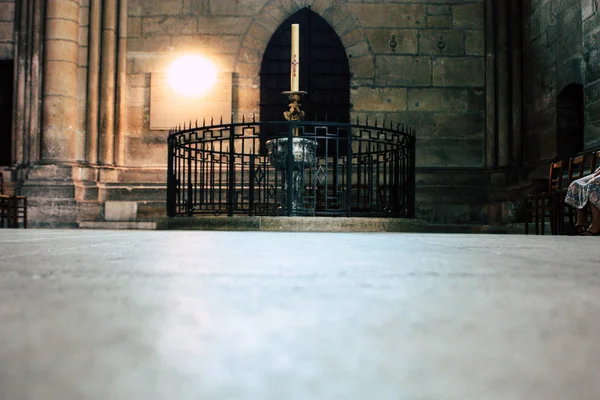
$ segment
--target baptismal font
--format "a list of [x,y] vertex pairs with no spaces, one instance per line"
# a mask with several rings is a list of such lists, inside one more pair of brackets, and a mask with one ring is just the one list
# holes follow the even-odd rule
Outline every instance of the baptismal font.
[[[270,163],[278,170],[283,172],[285,185],[282,204],[291,206],[290,215],[303,208],[302,194],[304,185],[304,169],[314,165],[316,161],[316,154],[317,144],[316,140],[300,137],[300,131],[298,127],[292,127],[291,137],[284,137],[270,140],[266,142]],[[299,24],[292,24],[292,33],[291,71],[290,75],[291,90],[283,92],[289,99],[289,110],[283,113],[286,120],[291,122],[304,120],[304,113],[301,109],[300,98],[308,93],[299,89],[299,71],[300,67],[299,50]],[[293,156],[288,157],[289,153]]]

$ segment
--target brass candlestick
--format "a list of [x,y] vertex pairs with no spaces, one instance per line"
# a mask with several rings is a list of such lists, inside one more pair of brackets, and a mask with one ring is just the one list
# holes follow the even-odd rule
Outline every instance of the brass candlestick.
[[[291,121],[299,121],[304,120],[305,112],[300,109],[301,105],[299,102],[303,95],[308,93],[304,91],[285,91],[281,94],[287,95],[290,101],[289,106],[289,110],[283,113],[286,120]],[[298,128],[294,128],[293,136],[299,136],[299,132]]]
[[[317,144],[316,140],[300,137],[300,129],[299,124],[291,124],[293,131],[291,140],[287,137],[279,137],[266,141],[270,164],[285,175],[283,182],[282,207],[287,208],[288,215],[295,215],[299,210],[304,209],[304,202],[303,198],[304,186],[304,170],[315,166]],[[308,92],[300,91],[286,91],[281,94],[287,95],[290,101],[289,106],[289,110],[283,113],[286,120],[292,122],[303,120],[305,113],[301,110],[299,100]]]

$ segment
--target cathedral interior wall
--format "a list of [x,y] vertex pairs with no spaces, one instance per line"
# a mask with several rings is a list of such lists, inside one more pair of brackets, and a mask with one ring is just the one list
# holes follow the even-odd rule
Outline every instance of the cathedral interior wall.
[[598,19],[598,2],[594,0],[546,0],[538,1],[526,0],[524,4],[524,76],[528,77],[524,83],[524,160],[527,165],[555,158],[558,152],[556,136],[557,132],[557,98],[564,88],[572,84],[582,85],[585,89],[585,149],[600,146],[599,115],[598,75],[599,47],[597,38],[600,27]]
[[14,31],[15,9],[15,0],[4,0],[0,2],[0,60],[8,60],[13,59],[14,47]]
[[[74,192],[72,210],[86,202],[98,205],[107,200],[153,201],[159,208],[164,199],[168,130],[150,129],[152,74],[165,72],[179,55],[201,54],[216,63],[220,71],[233,74],[233,119],[260,117],[260,68],[265,49],[276,29],[289,17],[307,5],[327,21],[338,35],[347,54],[350,71],[351,119],[404,123],[417,129],[417,215],[441,222],[489,222],[484,205],[490,202],[492,185],[497,195],[493,201],[499,204],[506,201],[502,188],[526,178],[521,169],[556,157],[557,95],[571,83],[582,85],[585,95],[585,148],[600,146],[600,89],[599,2],[595,0],[510,0],[385,1],[341,0],[127,0],[80,1],[62,3],[71,22],[78,18],[78,32],[56,29],[52,33],[78,39],[78,51],[59,62],[76,60],[76,74],[63,86],[76,95],[76,118],[65,122],[68,150],[55,156],[46,144],[61,145],[58,130],[48,137],[42,112],[34,107],[40,98],[43,107],[48,93],[41,91],[40,79],[56,78],[58,70],[47,74],[35,59],[28,60],[27,78],[20,79],[32,87],[21,93],[17,107],[34,109],[30,114],[18,108],[14,115],[28,115],[27,125],[15,131],[19,176],[32,198],[45,183],[54,189],[57,183],[39,171],[30,174],[32,165],[64,160],[75,169],[64,172],[75,177],[67,190]],[[15,52],[16,1],[0,1],[0,59],[12,59]],[[54,44],[37,29],[44,21],[40,13],[24,32],[23,49],[38,55],[41,35],[44,45]],[[523,41],[520,31],[511,31],[511,24],[518,23],[522,13]],[[42,0],[26,0],[31,11]],[[66,57],[61,51],[53,50],[52,57]],[[93,6],[101,4],[103,14],[95,13]],[[63,87],[51,87],[56,98]],[[78,5],[78,12],[71,13],[70,3]],[[19,49],[19,57],[29,57]]]
[[585,96],[585,142],[587,147],[592,147],[600,146],[600,0],[582,0],[582,13],[583,25],[582,29],[583,39],[583,64]]
[[[483,148],[485,101],[484,84],[483,3],[458,1],[437,5],[425,2],[421,4],[371,3],[357,1],[347,2],[314,2],[313,10],[328,20],[340,37],[350,58],[353,117],[392,121],[412,125],[418,130],[417,166],[478,167],[483,165]],[[192,0],[183,2],[169,0],[157,2],[130,0],[128,44],[128,114],[127,165],[163,165],[166,161],[165,140],[167,132],[149,130],[150,73],[167,69],[169,63],[180,54],[195,52],[213,59],[221,70],[236,73],[238,99],[234,106],[236,115],[251,116],[258,113],[260,64],[265,47],[273,32],[285,18],[301,7],[295,2],[235,1],[229,2]]]
[[[472,175],[485,166],[485,58],[484,1],[445,1],[442,5],[429,2],[395,3],[377,3],[354,1],[307,1],[313,11],[326,19],[339,36],[349,58],[351,77],[351,119],[357,118],[408,124],[417,130],[418,203],[422,205],[419,212],[433,217],[436,208],[431,199],[443,197],[447,202],[448,218],[458,215],[466,221],[479,212],[486,193],[479,179]],[[177,0],[153,1],[129,0],[127,56],[128,91],[128,125],[126,141],[126,165],[137,167],[166,165],[166,131],[151,130],[149,122],[151,73],[164,71],[177,56],[188,53],[197,53],[212,59],[222,71],[234,73],[234,112],[236,119],[259,117],[261,61],[268,42],[277,28],[285,19],[304,6],[295,1],[255,1]],[[457,194],[456,186],[467,185],[468,196]]]

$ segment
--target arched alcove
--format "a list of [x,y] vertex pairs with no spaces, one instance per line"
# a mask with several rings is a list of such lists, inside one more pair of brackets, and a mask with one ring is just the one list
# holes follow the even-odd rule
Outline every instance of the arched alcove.
[[350,114],[350,73],[348,61],[344,46],[334,30],[325,19],[306,7],[296,12],[281,24],[269,41],[263,56],[260,73],[260,117],[261,121],[281,120],[287,107],[288,99],[280,93],[290,89],[291,24],[300,24],[300,89],[309,92],[301,101],[307,120],[323,120],[348,122]]
[[556,138],[557,142],[557,159],[568,159],[572,157],[583,150],[584,146],[584,94],[582,85],[573,83],[565,87],[558,96],[556,104],[557,110]]

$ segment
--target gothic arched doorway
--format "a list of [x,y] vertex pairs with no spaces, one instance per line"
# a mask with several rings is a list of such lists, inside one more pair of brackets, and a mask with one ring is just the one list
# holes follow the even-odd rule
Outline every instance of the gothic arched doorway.
[[584,146],[584,94],[582,85],[578,84],[570,84],[561,91],[557,98],[557,159],[568,159],[574,156],[583,150]]
[[300,100],[307,120],[323,120],[349,122],[350,112],[350,75],[347,55],[339,37],[327,21],[311,10],[309,6],[292,15],[276,30],[268,44],[262,60],[260,76],[260,120],[265,121],[281,120],[283,112],[287,109],[288,99],[281,93],[290,89],[291,24],[300,24],[300,89],[309,93]]

